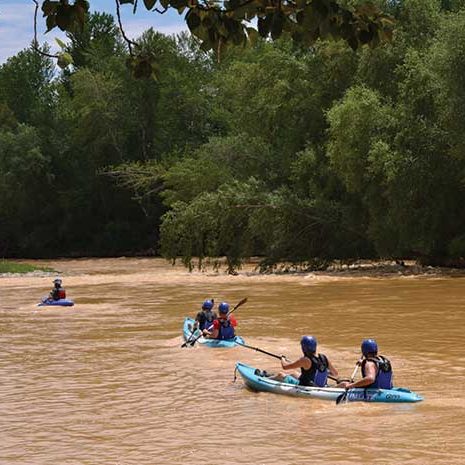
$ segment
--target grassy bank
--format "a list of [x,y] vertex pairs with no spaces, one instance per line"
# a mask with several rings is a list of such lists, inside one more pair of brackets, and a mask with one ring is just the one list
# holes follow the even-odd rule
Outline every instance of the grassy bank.
[[50,268],[44,267],[38,267],[30,264],[24,263],[19,263],[11,261],[4,260],[0,260],[0,273],[26,273],[35,271],[54,272],[54,270]]

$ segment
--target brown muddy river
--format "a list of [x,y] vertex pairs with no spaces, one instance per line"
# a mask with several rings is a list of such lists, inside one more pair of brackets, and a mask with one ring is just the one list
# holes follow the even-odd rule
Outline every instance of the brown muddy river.
[[[465,358],[463,336],[465,328],[465,278],[403,277],[381,279],[318,277],[311,275],[261,276],[243,272],[238,276],[210,273],[189,273],[182,267],[172,267],[159,259],[117,259],[41,262],[61,271],[68,297],[77,303],[72,308],[37,308],[36,303],[51,290],[53,276],[0,277],[0,465],[143,465],[192,464],[225,465],[240,464],[273,465],[330,464],[338,465],[371,464],[465,464]],[[426,398],[419,404],[346,404],[250,392],[239,377],[233,384],[235,361],[244,361],[269,371],[279,371],[279,360],[245,348],[219,349],[200,347],[181,349],[181,332],[184,316],[195,314],[204,298],[213,298],[234,304],[246,296],[249,302],[237,310],[238,330],[248,344],[293,358],[300,354],[299,339],[304,333],[317,336],[320,350],[330,357],[342,375],[349,376],[359,355],[360,340],[365,337],[376,337],[382,353],[392,359],[396,384],[418,392]]]

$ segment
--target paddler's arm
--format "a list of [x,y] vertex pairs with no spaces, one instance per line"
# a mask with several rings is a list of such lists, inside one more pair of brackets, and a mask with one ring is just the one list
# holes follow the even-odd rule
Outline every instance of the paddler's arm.
[[208,339],[217,339],[219,335],[219,322],[216,320],[214,320],[213,324],[213,328],[211,328],[211,331],[210,331],[206,329],[203,330],[203,335]]
[[193,327],[194,328],[193,331],[195,331],[199,326],[202,315],[202,312],[198,312],[195,319]]
[[286,363],[286,358],[283,356],[281,356],[281,364],[283,369],[286,370],[290,370],[298,368],[310,369],[312,364],[312,363],[308,358],[304,356],[294,362]]
[[336,368],[333,365],[329,359],[328,360],[328,366],[330,375],[331,375],[336,378],[338,378],[338,372]]
[[345,387],[347,389],[358,388],[362,388],[370,385],[375,382],[376,376],[376,368],[375,363],[371,362],[367,362],[365,365],[365,376],[361,379],[355,382],[346,384]]

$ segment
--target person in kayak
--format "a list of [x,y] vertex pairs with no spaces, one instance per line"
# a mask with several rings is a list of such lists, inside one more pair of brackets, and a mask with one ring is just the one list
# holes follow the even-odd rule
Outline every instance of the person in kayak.
[[62,286],[62,280],[59,278],[57,278],[53,281],[54,287],[52,290],[49,295],[49,299],[57,301],[55,300],[65,299],[66,297],[66,292],[64,288]]
[[317,341],[315,337],[311,336],[303,336],[301,339],[301,348],[304,355],[294,362],[287,362],[284,356],[281,357],[281,365],[284,370],[290,370],[300,368],[301,372],[300,375],[296,373],[291,375],[284,373],[280,373],[270,378],[280,381],[291,384],[306,386],[314,386],[323,387],[327,385],[328,373],[334,377],[338,378],[338,372],[327,357],[323,354],[317,354]]
[[202,331],[209,328],[213,323],[214,320],[218,318],[216,312],[213,311],[214,303],[213,299],[211,300],[208,299],[204,301],[202,305],[202,309],[197,315],[194,322],[193,331],[195,331],[198,327]]
[[338,385],[338,387],[344,387],[346,390],[356,388],[392,389],[393,385],[393,374],[390,361],[385,357],[378,354],[378,345],[374,339],[366,339],[362,341],[361,350],[363,356],[360,363],[362,378],[355,382],[343,382]]
[[219,317],[213,321],[213,327],[207,328],[203,330],[203,334],[205,338],[212,339],[217,339],[224,340],[233,339],[235,336],[235,329],[234,329],[237,325],[237,321],[233,315],[229,315],[230,305],[226,302],[221,302],[218,308],[219,313]]

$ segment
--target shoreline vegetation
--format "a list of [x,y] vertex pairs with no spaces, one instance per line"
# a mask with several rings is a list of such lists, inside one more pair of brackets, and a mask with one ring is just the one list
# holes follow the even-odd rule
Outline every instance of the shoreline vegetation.
[[32,265],[32,264],[13,261],[2,259],[4,260],[0,260],[0,276],[6,275],[19,274],[27,274],[39,272],[40,273],[57,273],[54,269],[48,267],[38,266]]
[[[292,263],[280,263],[269,267],[263,268],[258,259],[253,258],[244,262],[244,267],[240,268],[239,272],[231,274],[244,274],[244,268],[254,267],[252,272],[263,275],[304,275],[308,277],[361,278],[385,278],[405,276],[420,277],[434,277],[465,276],[465,268],[439,266],[423,265],[414,260],[393,260],[371,259],[362,259],[349,261],[339,260],[334,260],[323,265],[315,265],[307,264],[307,266],[291,264]],[[227,265],[225,271],[227,274]]]
[[[387,260],[365,259],[348,261],[340,260],[334,260],[324,264],[308,263],[304,265],[297,265],[289,263],[281,263],[263,268],[261,258],[253,257],[244,261],[237,271],[229,272],[225,257],[214,260],[204,260],[201,267],[194,266],[190,272],[205,274],[207,278],[211,273],[235,276],[264,276],[268,275],[281,276],[286,275],[305,276],[309,278],[325,277],[330,278],[385,278],[408,277],[465,277],[465,268],[460,268],[422,265],[414,260]],[[44,266],[37,266],[30,263],[2,259],[0,263],[0,277],[25,276],[33,276],[42,277],[59,272],[52,268]],[[92,260],[91,256],[85,258]],[[94,259],[99,260],[99,256]]]

